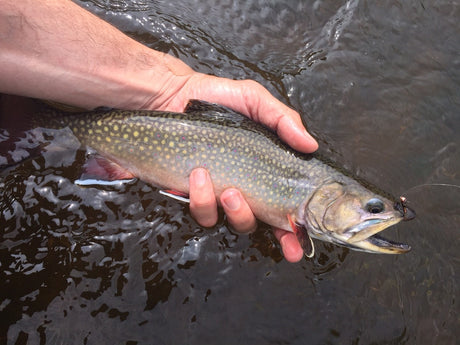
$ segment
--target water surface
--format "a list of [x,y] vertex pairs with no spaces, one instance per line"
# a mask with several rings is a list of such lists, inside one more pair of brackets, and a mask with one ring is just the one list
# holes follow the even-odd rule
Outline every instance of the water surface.
[[[460,188],[460,169],[460,6],[457,2],[391,1],[236,1],[220,0],[142,1],[92,1],[77,2],[144,44],[175,55],[199,71],[236,79],[249,78],[259,81],[284,102],[299,110],[310,131],[318,137],[323,152],[341,165],[395,195],[405,194],[418,215],[415,220],[395,226],[386,236],[412,245],[412,252],[398,256],[365,254],[318,242],[316,258],[291,265],[284,261],[269,227],[262,225],[252,236],[238,236],[230,231],[223,216],[214,228],[205,230],[192,221],[186,205],[161,196],[156,189],[138,180],[107,186],[95,185],[82,187],[76,184],[87,155],[77,142],[63,140],[69,133],[51,132],[41,136],[30,133],[2,147],[0,181],[1,194],[0,285],[1,340],[11,344],[455,344],[460,336],[459,278],[460,266]],[[11,142],[9,131],[0,129],[0,142]],[[31,158],[7,168],[6,163],[32,154]]]

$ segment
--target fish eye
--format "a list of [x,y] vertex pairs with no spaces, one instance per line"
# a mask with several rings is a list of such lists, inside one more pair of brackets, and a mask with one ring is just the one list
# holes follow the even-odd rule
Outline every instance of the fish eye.
[[374,198],[372,199],[371,199],[367,202],[366,207],[369,213],[377,214],[383,212],[385,208],[384,204],[380,199]]

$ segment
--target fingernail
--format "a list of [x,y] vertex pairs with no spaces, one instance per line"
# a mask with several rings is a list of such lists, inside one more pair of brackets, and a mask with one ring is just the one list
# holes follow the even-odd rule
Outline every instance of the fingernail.
[[224,205],[224,206],[230,210],[235,211],[239,209],[241,204],[241,202],[239,196],[235,193],[229,193],[223,198],[222,202]]

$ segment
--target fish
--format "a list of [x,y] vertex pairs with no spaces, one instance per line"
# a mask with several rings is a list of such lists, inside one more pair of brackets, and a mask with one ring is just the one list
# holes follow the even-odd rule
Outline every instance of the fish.
[[197,100],[190,100],[184,112],[103,109],[76,113],[67,113],[53,109],[48,109],[33,117],[35,126],[46,128],[69,128],[81,144],[94,150],[109,163],[111,171],[121,171],[112,177],[134,176],[161,189],[169,196],[187,197],[189,190],[189,177],[192,170],[199,167],[207,169],[211,177],[217,198],[226,189],[232,187],[240,190],[256,217],[264,223],[295,233],[307,257],[312,258],[315,252],[313,238],[365,252],[393,254],[406,253],[411,249],[409,245],[385,239],[378,234],[392,225],[415,218],[415,211],[408,207],[406,198],[395,199],[374,191],[368,185],[337,168],[317,154],[305,154],[297,152],[284,143],[269,129],[226,107]]

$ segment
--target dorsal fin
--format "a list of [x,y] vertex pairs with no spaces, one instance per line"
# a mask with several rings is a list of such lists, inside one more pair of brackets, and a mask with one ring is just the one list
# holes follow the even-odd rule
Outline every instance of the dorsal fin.
[[192,100],[189,100],[186,106],[184,111],[185,113],[200,112],[211,111],[222,112],[226,113],[227,112],[233,112],[240,115],[242,115],[234,111],[229,108],[215,103],[211,103],[204,101],[194,99],[190,99]]
[[190,100],[187,105],[184,112],[191,116],[197,116],[202,121],[208,121],[214,123],[218,123],[222,125],[234,128],[238,128],[253,132],[258,135],[261,135],[271,140],[274,144],[279,146],[282,145],[284,149],[294,153],[294,151],[281,141],[281,140],[271,129],[252,120],[248,117],[236,111],[224,106],[199,100]]
[[246,116],[225,106],[220,105],[199,100],[190,100],[187,105],[184,112],[187,114],[193,115],[197,114],[203,121],[210,120],[211,122],[224,124],[231,127],[235,127],[252,128],[267,131],[267,129],[261,129],[264,127],[259,124],[256,124]]

